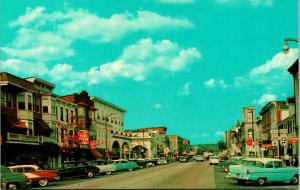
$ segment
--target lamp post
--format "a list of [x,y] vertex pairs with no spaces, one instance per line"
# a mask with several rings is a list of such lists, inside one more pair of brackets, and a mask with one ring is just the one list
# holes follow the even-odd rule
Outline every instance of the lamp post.
[[288,54],[289,50],[288,41],[297,42],[299,41],[296,39],[289,38],[285,38],[284,43],[283,50],[284,54]]
[[105,122],[106,136],[106,141],[105,152],[106,162],[108,162],[108,128],[107,121],[110,116],[114,116],[116,114],[112,113],[110,114],[105,117],[103,118],[105,118]]

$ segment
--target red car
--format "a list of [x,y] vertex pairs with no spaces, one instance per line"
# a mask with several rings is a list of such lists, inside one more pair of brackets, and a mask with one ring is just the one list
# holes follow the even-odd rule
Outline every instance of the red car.
[[47,186],[49,181],[50,182],[51,182],[60,180],[60,176],[58,174],[56,170],[44,170],[39,167],[40,166],[32,165],[15,165],[17,166],[13,166],[7,167],[14,173],[22,173],[26,175],[31,181],[32,184],[34,185],[38,185],[42,187]]

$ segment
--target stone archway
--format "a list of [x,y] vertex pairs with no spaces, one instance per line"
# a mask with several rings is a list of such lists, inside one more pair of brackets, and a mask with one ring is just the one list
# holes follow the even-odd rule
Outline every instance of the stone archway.
[[116,159],[120,159],[120,145],[118,141],[114,141],[112,145],[111,159],[114,159],[112,160]]
[[130,157],[135,158],[146,158],[150,157],[148,155],[148,150],[145,146],[139,145],[136,146],[132,148],[132,156]]

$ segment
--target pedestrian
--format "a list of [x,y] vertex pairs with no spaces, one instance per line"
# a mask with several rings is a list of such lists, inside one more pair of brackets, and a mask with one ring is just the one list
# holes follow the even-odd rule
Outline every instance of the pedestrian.
[[289,161],[290,158],[288,153],[287,156],[286,154],[284,158],[285,160],[286,166],[290,166],[290,159]]
[[293,160],[293,163],[294,167],[298,167],[298,156],[296,154]]

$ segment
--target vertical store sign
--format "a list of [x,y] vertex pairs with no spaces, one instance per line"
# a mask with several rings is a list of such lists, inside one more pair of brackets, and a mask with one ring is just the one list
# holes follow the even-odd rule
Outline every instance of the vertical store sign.
[[89,145],[89,131],[87,130],[79,130],[77,131],[78,141],[79,139],[79,144],[84,145]]

